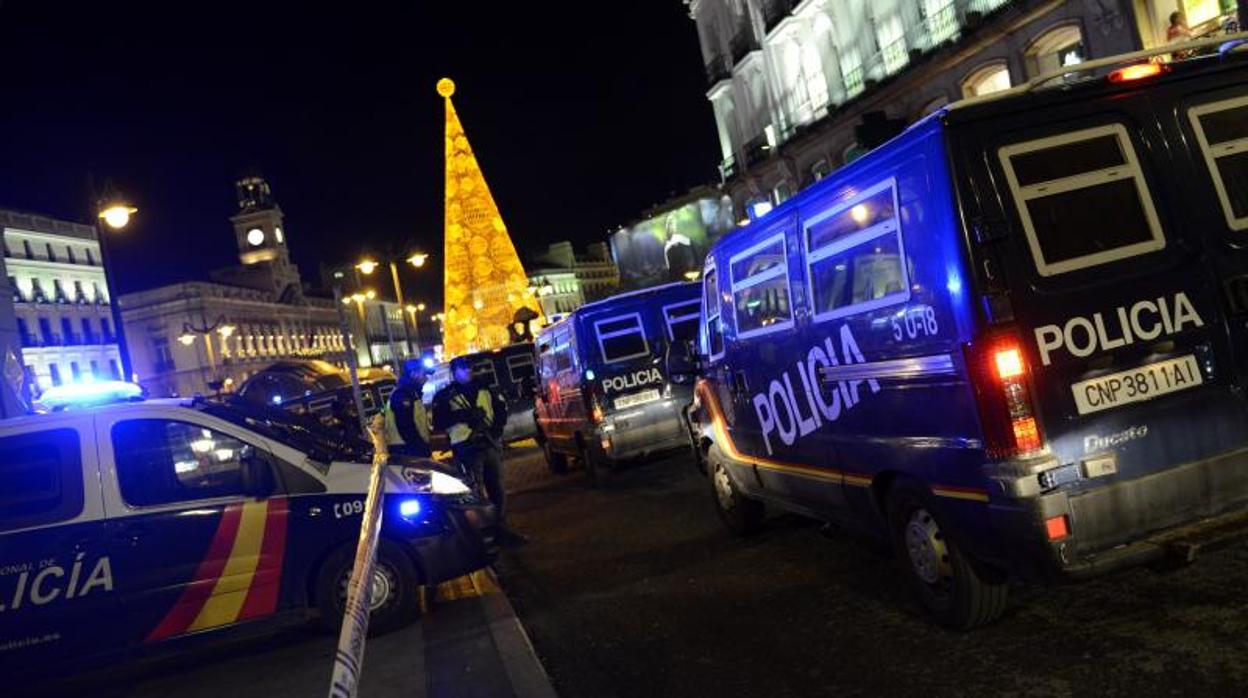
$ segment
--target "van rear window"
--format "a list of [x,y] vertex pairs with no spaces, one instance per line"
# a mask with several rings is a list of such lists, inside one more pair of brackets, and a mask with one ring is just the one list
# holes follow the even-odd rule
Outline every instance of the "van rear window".
[[83,478],[80,443],[77,433],[74,429],[57,429],[0,438],[0,531],[4,531],[50,524],[75,518],[82,512],[84,504]]
[[[1091,267],[1162,249],[1165,243],[1158,218],[1131,141],[1124,126],[1114,124],[1001,147],[999,154],[1038,272],[1048,276]],[[1106,225],[1105,211],[1113,211],[1113,225]]]
[[649,355],[650,351],[639,313],[633,313],[628,315],[596,321],[595,328],[603,360],[607,363],[611,363]]
[[1234,230],[1248,230],[1248,96],[1193,107],[1189,112],[1206,163],[1211,173],[1217,193],[1229,226]]
[[669,341],[687,343],[696,341],[700,314],[700,299],[694,299],[689,301],[664,306],[663,310]]
[[787,262],[787,248],[784,234],[780,233],[733,257],[730,262],[734,317],[738,339],[742,339],[785,329],[793,325]]

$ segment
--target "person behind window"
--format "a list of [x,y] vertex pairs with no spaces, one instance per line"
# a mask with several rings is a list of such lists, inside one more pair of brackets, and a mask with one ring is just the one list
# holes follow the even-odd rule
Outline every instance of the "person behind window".
[[423,388],[427,379],[427,371],[419,359],[408,359],[403,364],[396,388],[390,397],[384,410],[386,440],[392,453],[427,458],[432,456],[430,441],[430,421],[422,400]]
[[1191,40],[1192,36],[1186,21],[1184,13],[1180,11],[1175,11],[1170,14],[1169,19],[1169,26],[1166,33],[1166,39],[1167,43],[1177,43]]

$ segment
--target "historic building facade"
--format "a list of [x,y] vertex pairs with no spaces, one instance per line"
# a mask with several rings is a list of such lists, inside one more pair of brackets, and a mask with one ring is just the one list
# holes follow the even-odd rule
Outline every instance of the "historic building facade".
[[111,297],[102,263],[96,228],[88,225],[11,211],[0,211],[0,225],[3,229],[5,263],[25,379],[31,393],[38,393],[52,386],[68,383],[121,378],[120,356],[110,307]]
[[698,31],[722,153],[721,175],[739,218],[760,214],[865,151],[855,127],[885,118],[884,126],[897,128],[958,99],[1004,89],[1063,66],[1165,43],[1165,18],[1175,10],[1197,11],[1196,32],[1215,31],[1233,2],[1219,0],[686,0]]
[[620,271],[611,258],[607,243],[600,242],[589,244],[583,254],[577,254],[570,241],[562,241],[549,245],[545,251],[533,257],[528,264],[529,291],[535,295],[548,322],[554,322],[586,303],[605,298],[620,290]]
[[346,347],[340,329],[340,309],[355,336],[359,331],[357,307],[336,307],[331,299],[306,296],[298,268],[290,261],[281,210],[273,200],[267,182],[251,176],[236,183],[240,212],[231,218],[241,265],[213,272],[211,282],[191,281],[128,294],[119,298],[131,358],[140,382],[153,396],[205,394],[231,390],[255,372],[279,360],[317,358],[344,365]]

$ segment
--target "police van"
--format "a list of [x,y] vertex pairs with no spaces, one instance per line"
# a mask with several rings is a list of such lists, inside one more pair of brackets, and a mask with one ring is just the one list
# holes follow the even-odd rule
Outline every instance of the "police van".
[[569,457],[582,461],[595,485],[603,485],[610,469],[619,461],[689,444],[689,433],[683,410],[691,402],[691,386],[673,383],[665,374],[664,359],[668,347],[696,340],[700,305],[700,289],[697,283],[680,282],[627,293],[584,305],[560,321],[542,330],[537,337],[537,375],[535,409],[540,438],[549,467],[558,474],[567,471]]
[[[240,629],[317,616],[330,628],[340,621],[368,486],[371,456],[366,447],[322,432],[314,422],[277,409],[184,400],[154,400],[70,410],[0,421],[0,669],[7,678],[21,672],[94,665],[121,653],[171,648]],[[392,462],[386,475],[382,531],[374,577],[371,630],[382,633],[412,621],[419,611],[419,589],[484,567],[491,557],[480,534],[492,517],[463,483],[427,461]]]
[[[533,414],[533,396],[530,388],[535,377],[533,342],[522,342],[491,350],[464,355],[471,365],[474,379],[497,390],[506,400],[508,407],[508,417],[502,437],[505,443],[536,437],[537,429]],[[451,382],[451,372],[449,362],[437,364],[423,391],[425,402],[431,404],[436,392]]]
[[941,623],[966,628],[991,621],[1005,609],[1007,577],[1080,579],[1130,565],[1190,559],[1200,550],[1246,530],[1248,501],[1248,57],[1232,42],[1211,58],[1152,63],[1145,52],[1071,67],[1008,92],[947,107],[716,244],[705,261],[701,361],[696,412],[716,507],[730,529],[746,533],[760,524],[766,504],[889,536],[925,609]]

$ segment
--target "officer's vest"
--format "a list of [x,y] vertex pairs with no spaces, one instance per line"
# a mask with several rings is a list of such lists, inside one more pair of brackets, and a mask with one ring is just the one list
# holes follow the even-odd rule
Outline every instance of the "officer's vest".
[[[494,419],[493,406],[493,399],[488,389],[479,389],[476,396],[476,407],[481,408],[485,413],[486,422],[492,424]],[[473,431],[471,425],[464,423],[457,423],[452,425],[448,431],[449,440],[453,446],[464,442],[469,439]],[[457,409],[471,409],[462,393],[457,393],[452,400],[452,406]]]
[[[390,406],[390,401],[386,400],[383,408],[386,443],[390,445],[401,445],[405,443],[397,427],[395,414]],[[418,432],[426,445],[430,444],[431,432],[430,424],[424,404],[419,400],[414,400],[413,415]]]

